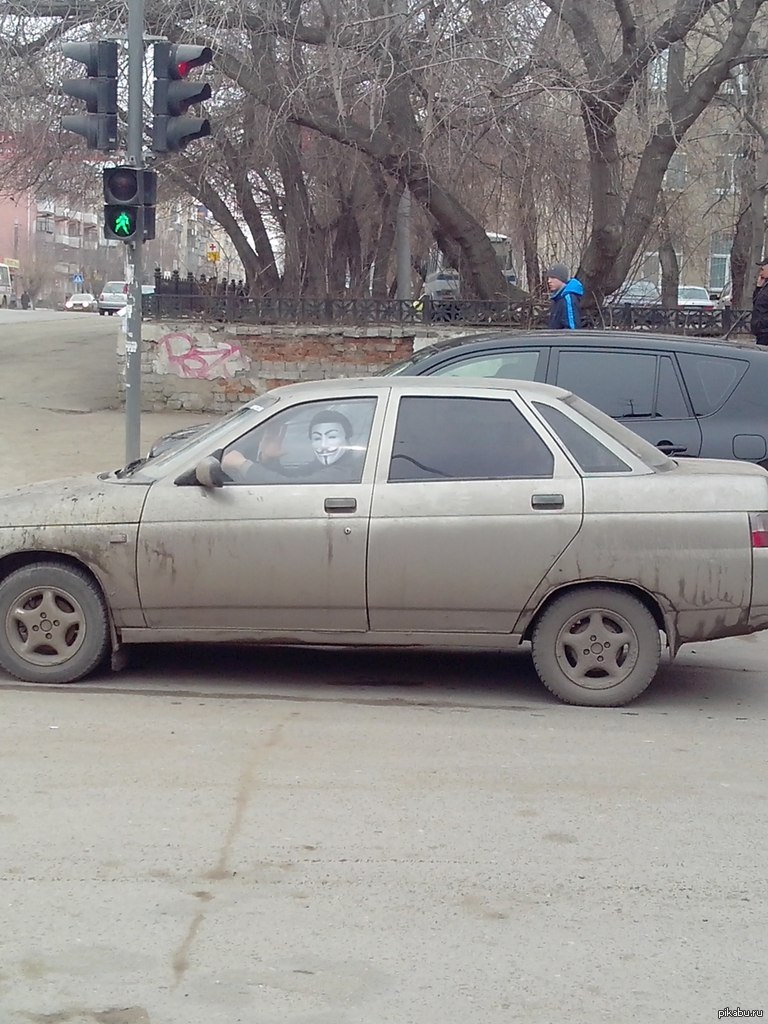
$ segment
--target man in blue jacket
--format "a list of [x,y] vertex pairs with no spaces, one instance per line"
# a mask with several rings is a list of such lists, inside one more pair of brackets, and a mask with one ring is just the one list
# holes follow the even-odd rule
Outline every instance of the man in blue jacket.
[[584,293],[583,285],[575,278],[571,278],[567,266],[561,263],[555,263],[547,270],[547,277],[552,303],[549,319],[549,329],[566,329],[575,330],[580,328],[581,324],[580,300]]

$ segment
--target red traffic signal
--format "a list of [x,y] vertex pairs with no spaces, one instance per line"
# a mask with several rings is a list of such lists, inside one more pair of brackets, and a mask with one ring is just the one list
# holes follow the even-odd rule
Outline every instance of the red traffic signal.
[[184,116],[190,107],[211,98],[211,86],[205,82],[184,82],[185,77],[195,68],[209,63],[214,59],[211,47],[161,42],[154,45],[154,67],[155,77],[153,99],[153,127],[152,150],[158,154],[181,150],[192,140],[209,136],[211,131],[208,119]]
[[[213,59],[213,52],[211,48],[184,44],[170,46],[169,62],[168,66],[169,76],[175,80],[184,79],[194,68],[210,63]],[[157,59],[157,45],[155,51],[155,59]],[[168,44],[157,44],[161,46]]]

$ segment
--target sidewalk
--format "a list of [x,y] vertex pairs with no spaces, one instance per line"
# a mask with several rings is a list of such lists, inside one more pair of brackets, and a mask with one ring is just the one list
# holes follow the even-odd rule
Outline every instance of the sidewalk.
[[[0,489],[40,480],[118,468],[125,464],[125,415],[123,410],[104,410],[88,412],[58,412],[2,401],[0,405]],[[151,442],[163,434],[193,423],[201,423],[215,419],[210,415],[178,412],[142,413],[141,422],[141,455],[145,453]]]

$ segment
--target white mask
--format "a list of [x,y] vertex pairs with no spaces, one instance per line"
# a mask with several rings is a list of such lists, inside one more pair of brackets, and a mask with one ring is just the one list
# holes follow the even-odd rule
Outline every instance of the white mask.
[[319,461],[326,466],[332,465],[343,455],[346,449],[346,436],[343,426],[337,422],[331,420],[324,423],[318,423],[313,427],[310,438],[313,450]]

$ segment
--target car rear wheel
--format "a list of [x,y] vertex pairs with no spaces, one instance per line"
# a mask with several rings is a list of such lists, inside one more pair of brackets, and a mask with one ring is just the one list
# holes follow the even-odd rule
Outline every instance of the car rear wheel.
[[532,649],[534,665],[541,681],[557,697],[567,703],[586,706],[619,706],[630,702],[647,688],[657,671],[661,655],[660,630],[651,613],[640,600],[628,593],[608,587],[586,587],[569,592],[556,599],[545,610],[533,630]]
[[38,562],[12,572],[0,584],[0,665],[20,680],[43,683],[65,683],[77,681],[95,669],[105,656],[109,645],[109,631],[106,607],[98,586],[82,569],[59,562]]

